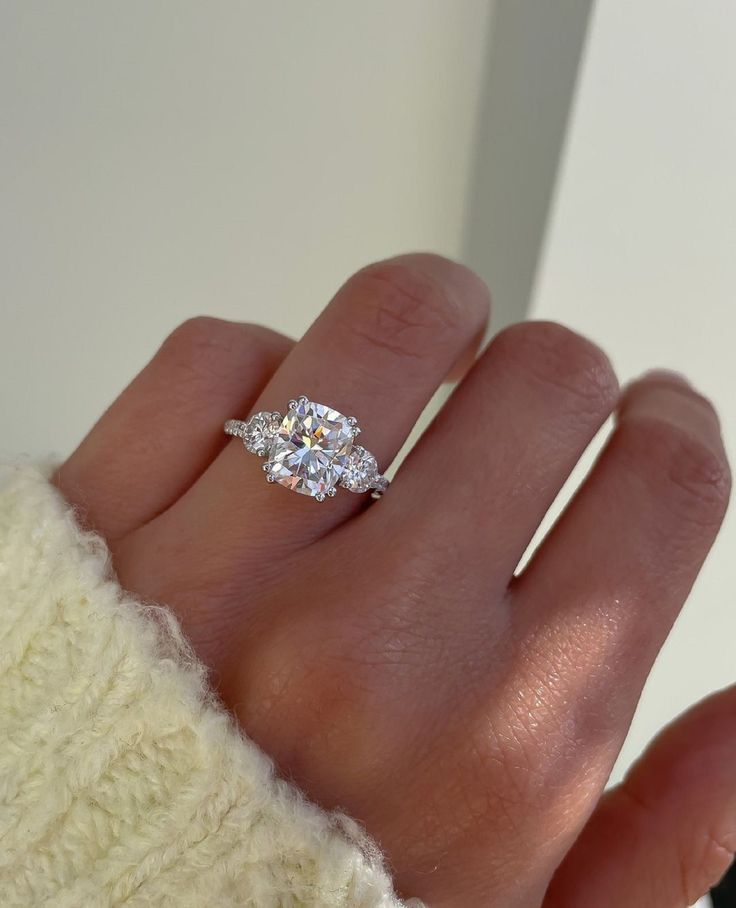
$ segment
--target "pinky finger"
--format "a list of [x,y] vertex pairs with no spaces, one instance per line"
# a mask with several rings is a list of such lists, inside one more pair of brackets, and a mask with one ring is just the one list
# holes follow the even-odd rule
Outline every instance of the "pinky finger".
[[733,779],[736,762],[736,686],[705,699],[661,733],[620,786],[608,791],[558,870],[550,886],[542,908],[621,908],[685,908],[697,902],[726,872],[736,850],[736,786]]

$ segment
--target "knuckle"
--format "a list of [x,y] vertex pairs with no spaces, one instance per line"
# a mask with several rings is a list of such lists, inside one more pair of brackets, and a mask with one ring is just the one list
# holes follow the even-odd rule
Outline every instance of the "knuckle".
[[[360,681],[347,670],[347,660],[341,650],[339,634],[323,632],[317,636],[314,629],[288,622],[275,621],[261,636],[257,650],[251,652],[249,661],[242,666],[239,685],[249,692],[244,702],[253,721],[274,721],[293,711],[295,704],[299,705],[305,727],[315,719],[329,715],[331,727],[339,725],[350,712],[358,712],[363,699]],[[305,647],[305,639],[310,639],[310,645]]]
[[[549,829],[561,834],[586,813],[599,794],[605,780],[603,770],[591,760],[583,781],[580,775],[581,764],[586,760],[586,744],[593,737],[611,734],[611,724],[607,717],[590,719],[589,703],[576,703],[576,685],[565,665],[566,661],[575,662],[574,652],[556,655],[554,643],[547,635],[537,640],[512,639],[506,660],[515,666],[507,677],[494,682],[494,690],[498,692],[498,702],[492,710],[478,710],[479,724],[474,738],[481,763],[475,777],[493,779],[495,797],[517,831],[528,831],[525,824],[536,823],[542,813]],[[592,670],[585,672],[593,692],[597,691],[601,679],[595,676],[595,661],[592,657],[587,660]],[[485,758],[489,766],[483,772],[482,763]]]
[[175,328],[164,341],[162,348],[182,358],[193,358],[203,351],[207,351],[213,348],[219,349],[230,344],[234,325],[230,323],[219,319],[207,316],[196,316],[186,320]]
[[[314,777],[323,761],[340,766],[341,780],[348,781],[362,774],[365,768],[360,761],[354,759],[354,743],[365,727],[379,728],[375,694],[361,673],[353,671],[338,632],[317,635],[310,631],[310,647],[304,645],[306,635],[289,626],[276,623],[264,636],[245,662],[239,667],[235,687],[239,691],[238,714],[253,736],[264,743],[268,752],[298,780]],[[300,747],[298,742],[309,741],[309,748]]]
[[511,326],[500,333],[494,343],[500,353],[522,369],[536,381],[540,382],[546,387],[558,390],[572,397],[576,406],[597,412],[612,405],[617,393],[617,382],[609,360],[603,351],[592,342],[561,325],[551,322],[526,322]]
[[531,809],[539,809],[543,804],[550,808],[560,778],[564,778],[569,767],[577,762],[576,756],[580,743],[559,723],[559,716],[565,712],[554,705],[554,697],[541,685],[530,685],[526,688],[520,685],[517,695],[507,704],[503,713],[497,717],[497,735],[502,742],[506,769],[507,791],[514,790],[518,801]]
[[420,357],[466,333],[468,321],[463,302],[436,280],[415,267],[402,263],[389,262],[371,265],[363,269],[352,278],[352,297],[356,302],[357,313],[351,313],[350,324],[362,339],[374,346],[402,356]]
[[233,357],[242,355],[243,347],[256,342],[255,327],[242,325],[207,316],[199,316],[188,319],[178,326],[165,340],[160,348],[159,355],[166,363],[168,367],[173,369],[181,376],[189,376],[210,378],[222,376],[229,372]]
[[531,828],[544,815],[547,826],[556,833],[561,811],[559,806],[568,802],[558,767],[552,767],[545,754],[546,745],[541,736],[528,722],[520,722],[517,715],[511,716],[491,710],[478,711],[474,717],[466,717],[463,746],[457,749],[457,779],[464,782],[468,790],[462,799],[455,799],[460,810],[459,823],[472,826],[475,835],[480,835],[493,829],[522,838],[529,836]]
[[718,527],[725,513],[730,493],[731,480],[729,468],[724,454],[715,450],[701,439],[684,429],[657,417],[641,417],[628,424],[624,421],[618,429],[622,436],[621,442],[628,452],[627,462],[643,474],[646,482],[658,492],[662,499],[679,518],[709,528]]

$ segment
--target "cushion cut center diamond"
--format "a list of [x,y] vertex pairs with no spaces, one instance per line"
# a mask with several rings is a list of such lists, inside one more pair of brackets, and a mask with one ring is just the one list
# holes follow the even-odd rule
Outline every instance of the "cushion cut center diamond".
[[347,417],[325,405],[301,399],[287,413],[280,425],[272,443],[268,466],[269,473],[275,481],[294,491],[314,497],[323,496],[335,487],[347,465],[353,443],[354,431]]

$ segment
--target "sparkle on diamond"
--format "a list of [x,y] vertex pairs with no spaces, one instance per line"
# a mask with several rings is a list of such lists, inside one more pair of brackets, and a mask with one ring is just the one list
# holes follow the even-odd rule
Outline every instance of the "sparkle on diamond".
[[280,414],[268,412],[260,412],[251,416],[246,423],[243,440],[247,450],[253,453],[265,456],[268,452],[281,419]]
[[369,490],[378,473],[376,458],[361,445],[354,445],[344,471],[339,482],[342,486],[355,493],[362,493]]
[[275,481],[294,491],[314,497],[325,494],[337,484],[347,465],[353,442],[354,432],[346,417],[334,409],[322,404],[301,400],[290,409],[279,427],[271,446],[268,469]]

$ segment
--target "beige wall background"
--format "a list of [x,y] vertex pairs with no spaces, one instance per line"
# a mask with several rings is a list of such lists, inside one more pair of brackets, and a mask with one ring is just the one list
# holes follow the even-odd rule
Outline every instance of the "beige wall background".
[[[685,370],[719,403],[732,453],[736,442],[736,308],[736,120],[731,113],[736,81],[736,6],[729,0],[598,0],[559,0],[553,5],[527,0],[376,0],[372,3],[143,2],[0,2],[0,454],[67,452],[173,326],[194,313],[260,321],[297,336],[347,274],[366,261],[417,247],[467,259],[495,290],[498,325],[529,314],[566,321],[607,347],[624,380],[655,363]],[[618,775],[662,723],[700,695],[734,680],[736,525],[732,517],[654,671],[617,770]]]
[[[736,172],[736,118],[732,115],[736,84],[736,5],[725,0],[693,4],[685,0],[611,0],[595,5],[567,141],[531,307],[532,316],[557,318],[593,337],[608,349],[623,382],[656,364],[683,371],[717,403],[732,461],[736,453]],[[736,519],[732,508],[720,536],[649,681],[615,774],[619,775],[661,725],[707,692],[736,682]]]
[[371,260],[417,247],[460,256],[490,11],[486,0],[376,0],[370,4],[323,0],[314,3],[171,0],[64,0],[0,0],[0,412],[0,453],[68,451],[175,324],[196,313],[259,321],[298,336],[350,271]]

